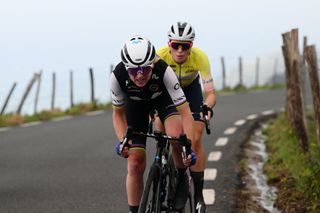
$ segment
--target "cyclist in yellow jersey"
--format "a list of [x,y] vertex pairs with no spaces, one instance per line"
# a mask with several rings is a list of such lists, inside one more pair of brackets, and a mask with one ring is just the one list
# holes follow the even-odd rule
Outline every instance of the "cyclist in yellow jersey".
[[[195,204],[196,212],[199,213],[206,212],[206,208],[202,192],[203,190],[203,181],[206,157],[201,141],[202,136],[205,125],[202,118],[201,107],[206,104],[210,109],[214,107],[216,103],[216,95],[213,80],[211,75],[210,64],[207,55],[200,49],[193,47],[193,43],[195,36],[194,28],[188,23],[184,22],[177,22],[171,26],[168,35],[168,46],[162,48],[157,51],[157,53],[168,65],[172,67],[176,74],[188,101],[193,114],[195,131],[194,134],[194,139],[192,142],[192,149],[197,153],[197,161],[195,165],[191,167],[191,175],[194,181],[195,195]],[[157,124],[158,128],[163,130],[161,124],[157,119]],[[212,110],[208,110],[209,118],[210,120],[212,116]],[[202,82],[204,93],[204,97],[202,96],[202,92],[200,78]]]

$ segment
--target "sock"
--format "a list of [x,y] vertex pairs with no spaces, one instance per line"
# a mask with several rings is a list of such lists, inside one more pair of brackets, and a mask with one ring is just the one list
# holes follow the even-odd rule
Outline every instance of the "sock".
[[129,213],[138,213],[139,206],[130,206],[129,204]]
[[200,201],[203,201],[203,195],[202,190],[203,192],[204,178],[204,172],[191,172],[191,176],[193,180],[194,186],[194,198],[196,203]]

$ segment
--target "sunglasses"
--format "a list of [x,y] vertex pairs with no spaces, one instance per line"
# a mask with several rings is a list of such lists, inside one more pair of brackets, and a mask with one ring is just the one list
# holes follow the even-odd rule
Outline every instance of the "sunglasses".
[[172,48],[176,50],[179,50],[177,49],[182,48],[182,50],[187,50],[191,48],[192,47],[192,43],[190,42],[182,42],[184,43],[180,42],[172,42],[172,41],[169,43]]
[[128,73],[133,76],[135,76],[140,73],[140,74],[144,75],[148,75],[152,70],[152,66],[147,66],[143,67],[129,68],[127,68]]

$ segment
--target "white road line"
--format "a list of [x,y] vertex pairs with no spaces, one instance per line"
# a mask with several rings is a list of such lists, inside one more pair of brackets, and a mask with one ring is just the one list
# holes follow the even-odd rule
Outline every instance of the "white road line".
[[242,119],[237,121],[234,123],[234,125],[239,126],[240,126],[246,123],[246,120]]
[[246,117],[248,118],[246,119],[251,120],[256,119],[258,117],[257,114],[253,114]]
[[223,134],[228,135],[234,134],[237,129],[236,127],[231,127],[227,129],[223,132],[225,133]]
[[206,168],[204,171],[204,180],[208,181],[212,181],[215,180],[215,179],[217,175],[217,169]]
[[219,161],[221,159],[222,153],[223,152],[218,151],[214,151],[210,153],[208,157],[208,161]]
[[102,110],[98,110],[100,111],[95,111],[89,112],[84,115],[88,116],[93,116],[102,114],[105,112]]
[[74,117],[70,116],[66,116],[64,117],[60,117],[52,119],[52,122],[57,122],[71,119],[72,118]]
[[203,189],[203,191],[204,201],[206,205],[213,205],[215,201],[215,190],[213,189]]
[[273,110],[268,110],[261,113],[263,115],[270,115],[275,113],[275,111]]
[[10,128],[8,127],[3,127],[5,128],[0,128],[0,132],[8,131]]
[[27,127],[36,126],[42,123],[41,121],[34,121],[36,122],[25,123],[19,126],[23,127]]
[[228,142],[228,138],[226,137],[220,137],[222,138],[218,138],[215,144],[215,146],[225,146]]

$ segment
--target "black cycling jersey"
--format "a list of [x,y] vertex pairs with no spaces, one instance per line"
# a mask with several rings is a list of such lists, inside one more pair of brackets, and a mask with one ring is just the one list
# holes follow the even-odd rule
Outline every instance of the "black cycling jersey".
[[[154,65],[151,77],[147,84],[143,87],[138,87],[132,82],[124,65],[122,62],[116,66],[110,77],[110,84],[112,101],[113,107],[125,107],[125,109],[127,124],[132,127],[136,131],[147,132],[149,119],[149,114],[150,110],[156,109],[160,119],[164,124],[165,119],[173,115],[177,115],[178,113],[176,106],[182,105],[186,102],[186,98],[180,86],[177,78],[173,70],[163,60],[159,60]],[[133,146],[145,147],[145,143],[146,139],[142,137],[136,137],[133,141]]]
[[151,78],[145,86],[141,88],[136,86],[131,80],[125,67],[123,63],[121,62],[117,65],[111,75],[110,80],[110,84],[112,100],[113,105],[118,107],[124,105],[125,96],[129,98],[129,99],[138,101],[145,100],[149,100],[154,99],[164,92],[164,90],[167,90],[175,106],[178,106],[187,101],[184,94],[180,87],[180,85],[174,72],[164,61],[160,59],[154,65]]

